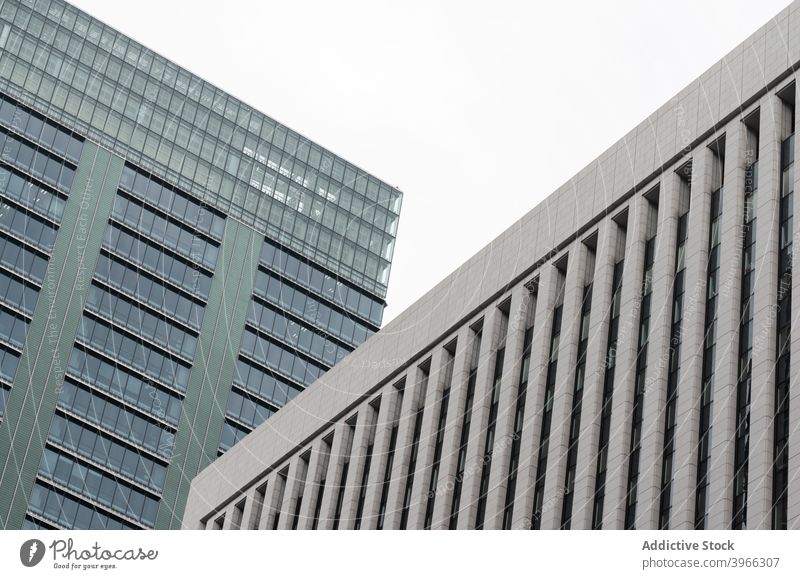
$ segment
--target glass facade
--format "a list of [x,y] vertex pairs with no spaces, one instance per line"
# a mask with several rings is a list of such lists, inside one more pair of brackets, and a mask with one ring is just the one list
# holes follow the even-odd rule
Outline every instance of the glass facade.
[[382,314],[383,303],[358,288],[337,279],[334,274],[266,238],[262,246],[233,385],[225,410],[225,422],[219,448],[220,455],[232,446],[376,331]]
[[401,201],[401,193],[221,90],[66,3],[56,0],[41,2],[4,0],[0,7],[0,34],[3,57],[0,67],[0,88],[21,96],[35,108],[57,116],[66,125],[149,172],[194,193],[206,203],[276,239],[354,283],[367,287],[381,298],[385,296]]
[[[399,191],[62,1],[0,0],[0,420],[15,419],[7,437],[0,437],[0,456],[25,456],[17,471],[36,473],[27,481],[9,471],[0,482],[0,496],[31,497],[24,504],[11,500],[2,520],[29,528],[144,528],[177,526],[192,477],[380,329],[402,195]],[[28,359],[25,376],[17,371],[27,356],[40,361],[42,352],[26,351],[26,336],[31,326],[55,329],[44,341],[53,357],[44,392],[52,392],[34,421],[46,437],[22,439],[25,392],[34,382],[35,363]],[[55,254],[70,256],[65,262],[50,263]],[[198,442],[194,430],[206,433]]]
[[43,285],[53,282],[47,278],[47,267],[82,148],[82,139],[0,93],[0,419],[4,415],[8,396],[24,348],[26,335]]
[[[92,477],[66,486],[70,497],[106,514],[127,517],[132,524],[144,529],[154,526],[168,466],[174,450],[176,428],[196,351],[198,331],[205,309],[224,227],[224,216],[204,210],[192,199],[126,165],[115,197],[95,275],[91,284],[46,445],[38,476],[41,483],[53,482],[54,465],[67,461],[90,460]],[[141,270],[150,274],[143,282],[139,277]],[[28,516],[41,515],[33,507]],[[128,482],[139,485],[127,491]],[[135,496],[137,508],[129,508]]]

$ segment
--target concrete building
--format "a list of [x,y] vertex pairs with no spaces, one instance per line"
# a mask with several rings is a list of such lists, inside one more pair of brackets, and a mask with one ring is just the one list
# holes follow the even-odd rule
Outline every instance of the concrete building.
[[800,528],[800,396],[791,380],[800,374],[800,333],[791,328],[795,287],[792,282],[793,206],[797,90],[796,66],[800,60],[800,3],[794,2],[370,339],[316,383],[196,477],[192,484],[183,528],[458,529],[657,529]]
[[0,0],[0,528],[178,528],[192,477],[380,328],[401,201],[399,191],[61,0]]

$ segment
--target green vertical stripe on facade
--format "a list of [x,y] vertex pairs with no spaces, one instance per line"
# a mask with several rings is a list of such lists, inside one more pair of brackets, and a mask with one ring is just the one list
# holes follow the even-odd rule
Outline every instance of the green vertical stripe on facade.
[[180,529],[191,480],[216,458],[228,396],[234,376],[235,366],[250,300],[263,237],[232,219],[228,219],[216,272],[212,282],[186,396],[184,400],[171,463],[169,467],[156,525],[156,529]]
[[18,529],[22,527],[29,497],[37,472],[74,339],[80,322],[83,304],[87,295],[123,166],[123,160],[87,141],[84,146],[49,262],[45,278],[26,337],[25,346],[8,400],[5,416],[0,428],[0,527]]

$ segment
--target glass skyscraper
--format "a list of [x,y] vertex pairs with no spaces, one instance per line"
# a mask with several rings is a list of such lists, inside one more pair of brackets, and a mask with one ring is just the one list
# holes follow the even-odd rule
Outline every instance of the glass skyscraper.
[[0,0],[0,528],[178,528],[191,480],[201,470],[374,333],[381,323],[402,195],[395,189],[61,0]]

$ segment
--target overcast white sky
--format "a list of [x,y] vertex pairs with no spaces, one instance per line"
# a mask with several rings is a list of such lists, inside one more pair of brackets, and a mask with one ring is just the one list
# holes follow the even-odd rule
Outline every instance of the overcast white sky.
[[77,6],[400,189],[404,198],[384,322],[388,322],[782,9],[788,0],[647,0],[515,2],[329,1],[258,1],[139,0],[132,2],[73,0]]

